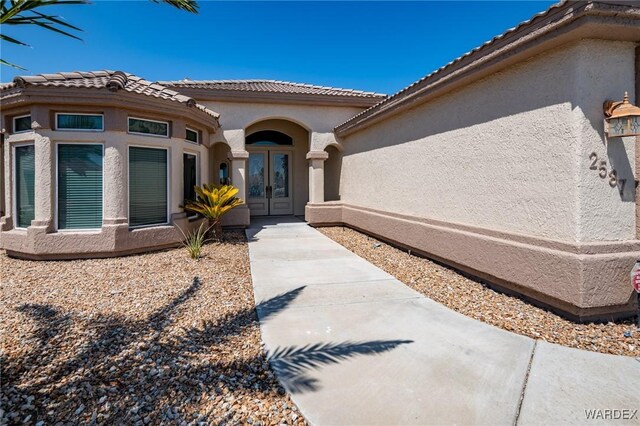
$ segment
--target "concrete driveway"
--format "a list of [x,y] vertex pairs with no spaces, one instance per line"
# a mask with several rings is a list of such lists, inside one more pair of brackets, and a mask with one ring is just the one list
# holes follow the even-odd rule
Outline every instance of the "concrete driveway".
[[640,424],[640,392],[640,359],[600,354],[563,347],[517,335],[469,318],[442,306],[409,288],[394,278],[297,219],[291,218],[254,219],[247,232],[254,290],[262,334],[273,368],[307,420],[316,425],[393,424],[596,424]]

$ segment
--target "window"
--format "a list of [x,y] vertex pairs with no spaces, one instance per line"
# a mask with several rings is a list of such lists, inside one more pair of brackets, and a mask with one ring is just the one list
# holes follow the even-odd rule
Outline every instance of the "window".
[[222,185],[226,185],[230,184],[229,173],[228,164],[226,163],[221,163],[219,167],[219,183]]
[[163,149],[136,147],[129,147],[129,226],[159,225],[168,223],[168,151]]
[[196,193],[194,188],[198,183],[198,169],[197,156],[196,154],[184,153],[183,156],[183,195],[185,203],[189,201],[196,201]]
[[98,144],[57,144],[57,225],[59,230],[72,229],[95,229],[102,227],[103,197],[103,146]]
[[167,137],[169,136],[169,122],[151,120],[129,117],[128,120],[128,131],[131,133],[140,134],[144,134],[160,136]]
[[56,113],[56,129],[61,130],[72,130],[95,131],[104,131],[103,120],[103,114],[87,114],[75,113],[71,114],[63,113]]
[[283,133],[277,131],[269,130],[264,130],[253,133],[246,137],[246,145],[267,146],[276,146],[280,145],[289,146],[293,145],[293,139],[289,136]]
[[25,115],[23,116],[18,116],[13,118],[13,132],[16,133],[31,131],[31,115]]
[[199,132],[195,130],[188,128],[186,128],[186,140],[198,144],[199,142]]
[[34,145],[24,145],[20,146],[16,146],[14,150],[14,167],[15,215],[16,227],[23,228],[30,226],[31,222],[35,217],[35,152]]

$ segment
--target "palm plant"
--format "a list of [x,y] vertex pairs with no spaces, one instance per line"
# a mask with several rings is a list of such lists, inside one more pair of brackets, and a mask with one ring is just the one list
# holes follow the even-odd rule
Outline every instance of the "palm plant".
[[[39,10],[43,7],[48,6],[70,5],[75,4],[89,4],[89,0],[0,0],[0,25],[35,25],[63,35],[69,37],[80,40],[78,36],[74,35],[71,31],[82,31],[81,29],[64,21],[60,16],[42,14]],[[156,4],[162,2],[191,13],[198,13],[198,3],[194,0],[150,0]],[[5,34],[3,27],[0,35],[0,40],[23,46],[30,46],[19,40]],[[0,64],[24,70],[24,68],[0,58]]]
[[244,201],[234,196],[238,193],[238,189],[231,185],[209,185],[205,184],[201,187],[195,186],[197,199],[186,203],[184,207],[185,210],[201,215],[208,219],[210,229],[213,231],[213,238],[220,240],[222,233],[222,217],[232,209],[244,203]]

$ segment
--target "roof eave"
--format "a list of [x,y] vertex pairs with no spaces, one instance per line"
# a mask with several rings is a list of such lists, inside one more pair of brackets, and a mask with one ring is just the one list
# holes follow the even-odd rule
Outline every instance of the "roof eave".
[[162,112],[168,115],[173,115],[192,120],[206,127],[213,132],[217,131],[220,127],[219,114],[211,115],[195,107],[191,107],[183,103],[125,91],[112,92],[106,89],[66,87],[40,86],[27,85],[26,87],[6,93],[0,93],[0,99],[4,109],[14,108],[32,104],[60,104],[100,106],[140,110],[148,110],[150,106],[154,106],[157,112]]
[[[637,29],[640,22],[640,8],[612,3],[593,2],[567,3],[551,8],[552,13],[548,13],[526,25],[522,25],[514,31],[506,33],[504,37],[497,38],[442,68],[364,111],[333,129],[337,136],[344,137],[380,121],[442,95],[454,89],[470,83],[548,49],[581,39],[588,38],[634,41],[640,41],[640,33]],[[612,27],[616,27],[618,31],[611,31]]]
[[168,87],[193,98],[199,101],[217,101],[226,102],[288,104],[331,106],[366,108],[370,107],[380,102],[385,96],[368,97],[362,96],[306,94],[300,94],[276,92],[263,92],[236,90],[226,90],[203,88],[192,88],[178,85],[174,86],[169,85]]

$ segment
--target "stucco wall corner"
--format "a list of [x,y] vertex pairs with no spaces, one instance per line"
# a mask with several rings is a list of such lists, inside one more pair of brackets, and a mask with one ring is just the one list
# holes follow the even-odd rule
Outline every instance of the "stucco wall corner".
[[324,203],[308,203],[305,207],[305,220],[312,226],[321,226],[340,225],[343,223],[342,216],[342,203],[338,202],[326,202]]

